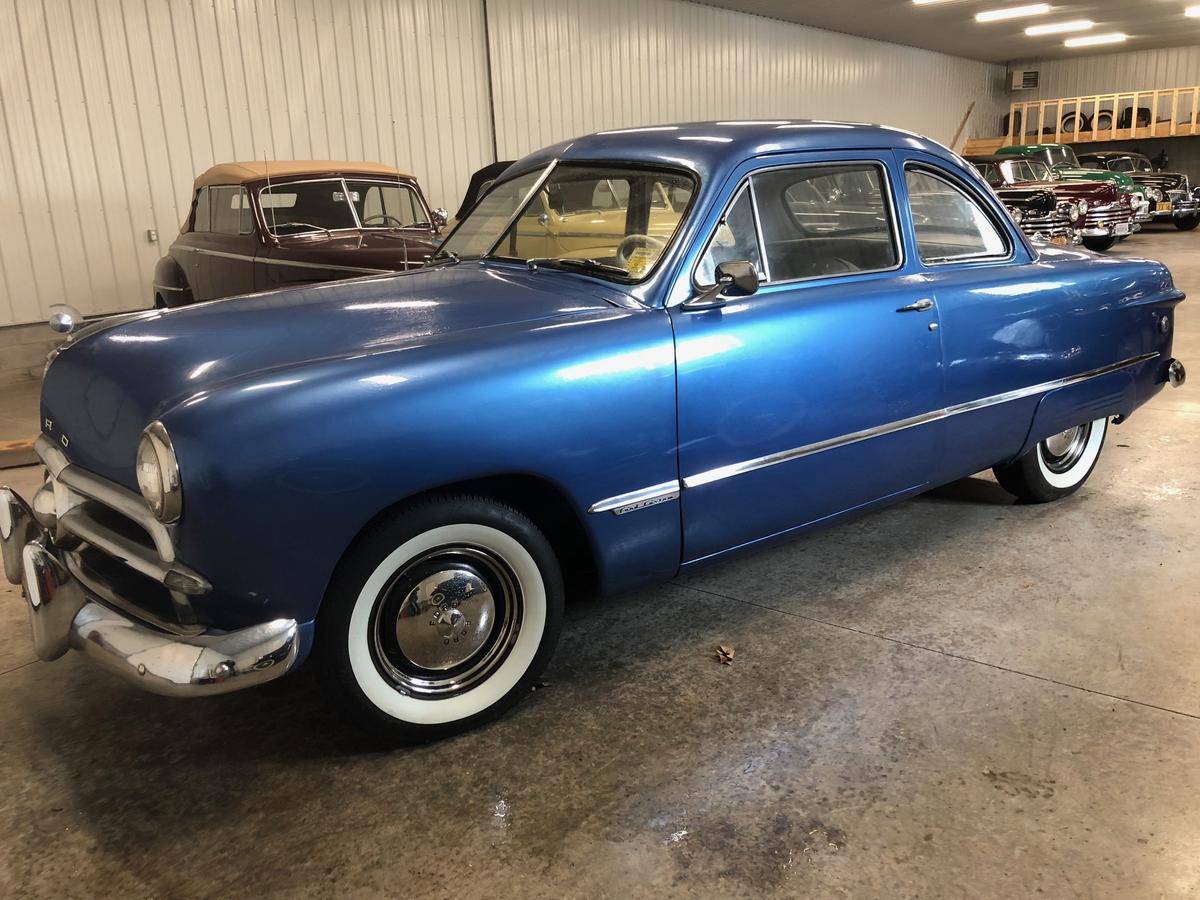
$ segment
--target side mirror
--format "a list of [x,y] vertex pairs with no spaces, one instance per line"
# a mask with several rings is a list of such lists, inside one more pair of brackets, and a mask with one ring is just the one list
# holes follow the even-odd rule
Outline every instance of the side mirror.
[[448,221],[448,213],[446,209],[440,207],[432,211],[432,224],[436,230],[440,230],[446,226]]
[[759,285],[759,278],[753,264],[748,260],[720,262],[715,269],[716,283],[681,305],[684,310],[702,310],[719,308],[725,305],[729,297],[749,296],[757,292]]

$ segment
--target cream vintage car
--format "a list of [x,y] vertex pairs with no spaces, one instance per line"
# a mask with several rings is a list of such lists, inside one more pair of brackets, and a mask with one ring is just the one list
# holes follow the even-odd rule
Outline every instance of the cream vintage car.
[[[690,182],[666,175],[652,186],[647,233],[626,236],[626,222],[630,213],[628,182],[612,179],[566,180],[540,192],[523,212],[509,238],[511,256],[525,258],[595,257],[611,255],[615,244],[617,264],[634,273],[643,272],[656,259],[675,230],[691,199],[692,190]],[[460,212],[469,211],[492,186],[495,176],[492,181],[473,177],[472,186]],[[495,164],[475,174],[480,174],[503,164]]]

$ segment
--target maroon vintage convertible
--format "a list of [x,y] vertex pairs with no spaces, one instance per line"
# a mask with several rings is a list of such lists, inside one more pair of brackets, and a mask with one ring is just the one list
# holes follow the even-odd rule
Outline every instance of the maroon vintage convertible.
[[292,285],[409,269],[423,265],[438,245],[446,211],[430,209],[415,178],[392,167],[367,162],[301,161],[230,162],[212,167],[195,180],[190,212],[168,254],[158,261],[153,281],[154,307],[163,308]]

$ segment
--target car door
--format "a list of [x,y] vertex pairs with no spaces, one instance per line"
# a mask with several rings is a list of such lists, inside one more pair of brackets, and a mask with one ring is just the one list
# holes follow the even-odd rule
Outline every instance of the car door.
[[1012,395],[1071,368],[1072,328],[1063,297],[1073,289],[1039,267],[1003,210],[967,172],[949,169],[942,160],[914,151],[896,151],[903,170],[903,189],[911,222],[912,256],[938,309],[944,358],[945,455],[936,480],[943,482],[984,470],[1018,452],[1027,435],[1038,397]]
[[758,293],[711,310],[690,310],[679,304],[670,309],[676,337],[679,442],[685,562],[693,561],[888,498],[919,490],[928,483],[940,450],[940,423],[922,418],[941,407],[941,361],[937,310],[920,275],[914,275],[900,235],[890,151],[791,155],[757,160],[740,170],[730,204],[712,217],[707,242],[695,255],[692,294],[713,282],[716,263],[746,258],[762,274]]
[[202,275],[201,279],[207,293],[205,300],[251,293],[255,288],[255,260],[259,244],[246,190],[241,186],[214,186],[209,188],[211,208],[210,217],[210,231],[205,242],[199,249]]

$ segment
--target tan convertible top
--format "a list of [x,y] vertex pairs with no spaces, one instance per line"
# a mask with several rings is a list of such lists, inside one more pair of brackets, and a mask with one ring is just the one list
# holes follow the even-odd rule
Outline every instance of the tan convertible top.
[[263,180],[269,177],[278,178],[302,175],[324,175],[343,174],[400,177],[413,180],[412,174],[378,163],[322,160],[280,161],[259,161],[221,163],[210,168],[196,178],[194,185],[196,189],[204,186],[238,184]]

